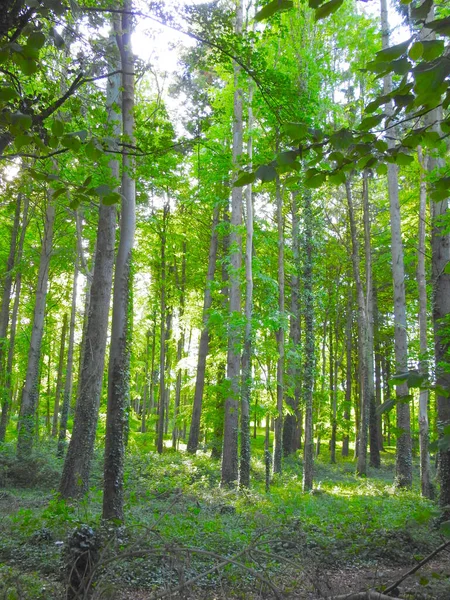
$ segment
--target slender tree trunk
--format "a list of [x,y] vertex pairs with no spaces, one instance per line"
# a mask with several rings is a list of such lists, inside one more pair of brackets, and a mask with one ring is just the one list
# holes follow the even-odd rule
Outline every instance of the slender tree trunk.
[[310,191],[306,190],[304,196],[304,207],[303,211],[304,219],[303,243],[304,247],[303,292],[303,308],[305,328],[305,354],[303,372],[303,391],[305,403],[305,436],[303,460],[303,477],[302,488],[304,492],[311,490],[313,485],[314,442],[313,435],[313,395],[315,376],[315,351],[314,318],[313,273],[313,216]]
[[[419,323],[420,351],[419,372],[423,377],[428,378],[427,343],[427,299],[425,257],[426,247],[425,243],[426,235],[426,220],[427,198],[425,173],[427,168],[426,161],[419,145],[418,150],[418,159],[421,167],[419,217],[417,275],[417,280],[419,295],[419,312],[418,319]],[[419,399],[419,430],[421,491],[423,496],[432,499],[434,498],[434,489],[432,484],[429,451],[429,433],[428,410],[429,391],[425,388],[421,388]]]
[[[103,377],[114,260],[116,213],[115,205],[108,206],[100,203],[93,277],[85,339],[85,350],[79,380],[79,391],[76,405],[73,430],[64,464],[59,491],[63,498],[77,497],[87,492],[89,488],[90,465],[93,455]],[[108,79],[107,96],[108,120],[113,130],[116,141],[120,134],[120,116],[115,111],[115,107],[120,105],[120,75],[113,75]],[[113,178],[118,182],[119,176],[119,162],[113,158],[109,164]],[[112,66],[113,71],[117,70],[117,64]],[[112,149],[118,149],[115,142]]]
[[[233,187],[232,195],[230,243],[231,252],[230,259],[230,299],[229,306],[230,314],[227,361],[227,376],[228,390],[225,402],[224,439],[222,460],[221,479],[223,485],[235,485],[238,479],[238,439],[240,384],[240,353],[241,331],[240,323],[241,317],[241,295],[240,272],[242,257],[242,242],[240,230],[242,223],[242,187]],[[234,83],[235,89],[234,98],[233,143],[233,167],[236,175],[243,148],[243,123],[242,90],[239,86],[240,66],[234,63]],[[243,0],[236,0],[236,7],[235,30],[236,35],[241,36],[243,27]]]
[[49,264],[52,251],[54,220],[55,222],[55,207],[52,197],[54,191],[48,190],[47,206],[45,216],[44,235],[40,258],[34,312],[25,383],[22,396],[21,412],[18,429],[17,454],[19,459],[28,459],[32,453],[35,430],[35,415],[39,394],[39,378],[41,351],[48,284]]
[[[398,180],[398,167],[394,164],[388,164],[388,188],[390,211],[392,269],[394,288],[394,314],[395,326],[394,330],[396,373],[404,373],[408,370],[406,305],[405,290],[405,274],[404,269],[403,246],[401,235],[401,223]],[[399,433],[397,440],[396,465],[396,483],[398,487],[410,487],[412,483],[412,453],[410,427],[410,405],[405,399],[408,395],[408,386],[406,382],[396,386],[397,405],[397,428]],[[382,46],[386,49],[389,45],[389,29],[387,5],[387,0],[381,0],[381,14]],[[391,75],[384,77],[384,94],[389,94],[392,88]],[[392,136],[387,136],[388,147],[392,148],[396,145]],[[391,115],[393,110],[392,101],[386,107],[386,115]]]
[[345,346],[346,360],[346,380],[345,393],[344,418],[344,434],[342,446],[342,457],[349,457],[350,418],[352,391],[352,332],[353,312],[352,308],[353,302],[352,286],[349,283],[348,290],[347,310],[345,336],[346,336]]
[[[134,158],[125,145],[122,156],[122,167],[120,239],[115,268],[111,338],[109,360],[107,417],[106,422],[103,502],[103,519],[123,520],[123,473],[130,381],[130,333],[132,314],[131,296],[132,278],[132,255],[136,223],[135,206],[135,199]],[[116,31],[122,66],[122,114],[123,134],[126,144],[134,147],[134,60],[131,46],[132,18],[130,14],[122,13],[121,31]],[[124,7],[126,11],[132,11],[132,0],[125,0]]]
[[[333,344],[333,323],[330,321],[329,336],[329,375],[330,385],[331,407],[331,428],[330,451],[330,462],[335,465],[336,461],[336,444],[337,418],[337,402],[335,386],[335,367],[336,363],[335,354],[337,350]],[[336,344],[337,346],[337,340],[334,340]]]
[[144,370],[143,393],[142,403],[141,426],[141,433],[146,433],[146,421],[149,390],[149,372],[150,350],[150,339],[152,336],[152,343],[155,344],[155,335],[149,329],[146,333],[146,340],[145,361]]
[[[381,367],[382,358],[381,354],[379,328],[380,327],[379,320],[377,289],[375,285],[373,288],[373,311],[374,333],[374,343],[375,365],[375,401],[377,410],[381,406],[382,402]],[[378,446],[380,451],[382,451],[384,443],[382,429],[382,423],[381,416],[376,412],[378,436]]]
[[364,170],[363,177],[363,194],[364,234],[366,278],[366,315],[367,319],[366,330],[367,339],[366,352],[367,356],[366,361],[367,366],[366,375],[366,385],[367,401],[369,405],[369,434],[370,456],[370,466],[376,468],[380,468],[380,456],[378,422],[374,378],[374,306],[373,293],[372,270],[371,230],[368,179],[368,173]]
[[204,298],[202,317],[202,329],[200,337],[197,363],[196,380],[194,395],[193,409],[188,442],[187,447],[187,451],[193,454],[197,451],[198,445],[200,426],[202,406],[205,379],[206,361],[208,353],[210,338],[209,326],[208,325],[209,313],[212,303],[212,286],[216,265],[217,258],[218,238],[217,226],[219,221],[220,207],[217,203],[213,212],[211,237],[208,261],[207,277]]
[[357,456],[357,465],[356,470],[358,475],[366,476],[367,472],[367,438],[370,406],[367,391],[367,358],[368,354],[367,333],[368,323],[364,293],[360,271],[359,244],[357,234],[351,186],[351,182],[348,178],[346,181],[346,191],[351,234],[352,244],[352,256],[353,274],[356,286],[358,307],[358,375],[360,394],[360,414],[359,437]]
[[276,185],[276,198],[277,204],[276,208],[278,240],[278,306],[280,322],[278,330],[276,334],[278,354],[277,367],[277,416],[275,420],[273,473],[281,473],[282,467],[282,446],[283,412],[284,380],[284,369],[285,357],[284,353],[285,337],[284,323],[285,303],[285,284],[284,261],[284,234],[283,201],[279,179],[277,176]]
[[[245,190],[246,206],[246,240],[245,263],[246,288],[245,297],[245,321],[244,344],[242,359],[241,417],[240,475],[240,485],[244,487],[250,487],[250,462],[251,456],[250,433],[250,403],[252,384],[252,323],[253,301],[253,268],[252,264],[253,250],[253,197],[251,183]],[[251,84],[249,92],[248,127],[251,132],[253,125],[252,101],[253,95],[253,88]],[[247,144],[247,153],[251,166],[252,160],[252,138],[250,134]]]
[[[6,338],[9,319],[9,310],[11,295],[13,270],[16,265],[20,264],[27,223],[28,199],[24,199],[22,226],[20,237],[17,245],[17,237],[20,224],[21,195],[19,195],[17,202],[8,258],[5,278],[3,284],[3,290],[0,319],[0,376],[1,402],[2,412],[0,422],[0,443],[5,440],[11,397],[11,375],[14,349],[15,335],[20,294],[21,275],[20,271],[16,274],[15,283],[15,296],[12,313],[9,340],[7,345]],[[6,345],[9,349],[6,355]],[[16,218],[19,213],[19,219]]]
[[164,405],[164,434],[168,435],[168,428],[170,408],[171,375],[172,353],[169,343],[172,337],[172,322],[173,318],[172,307],[167,310],[165,334],[165,382]]
[[[180,297],[179,319],[181,323],[181,330],[177,345],[177,365],[179,364],[183,357],[185,341],[185,325],[182,321],[184,316],[185,302],[186,272],[186,241],[184,238],[183,243],[183,250],[181,274]],[[172,447],[176,450],[179,435],[178,418],[181,396],[182,378],[183,370],[180,366],[177,366],[177,375],[176,381],[173,424],[172,437]]]
[[160,338],[160,374],[159,397],[158,412],[157,435],[157,450],[160,455],[163,451],[164,424],[165,408],[165,375],[166,353],[166,255],[166,221],[168,216],[169,206],[166,204],[163,211],[163,225],[161,233],[161,281],[160,304],[160,315],[161,319]]
[[63,371],[66,339],[68,324],[68,319],[67,314],[64,314],[60,345],[57,376],[57,382],[56,386],[54,408],[52,426],[52,431],[51,433],[52,437],[56,437],[58,432],[58,426],[59,408],[63,379]]
[[75,333],[75,326],[77,299],[77,289],[79,269],[79,261],[78,254],[75,263],[72,291],[72,301],[69,328],[69,336],[66,367],[63,400],[58,438],[57,455],[61,457],[64,455],[66,441],[67,425],[70,403],[72,394],[73,372],[73,361]]
[[[299,192],[293,192],[291,209],[292,219],[292,232],[293,272],[291,276],[290,286],[291,294],[289,343],[289,352],[287,374],[289,379],[285,399],[293,414],[287,414],[284,419],[283,430],[283,452],[285,456],[292,454],[300,447],[299,424],[299,409],[301,390],[301,383],[299,363],[300,329],[300,308],[299,304],[300,286],[299,255],[299,219],[297,199]],[[292,393],[288,392],[291,388]]]

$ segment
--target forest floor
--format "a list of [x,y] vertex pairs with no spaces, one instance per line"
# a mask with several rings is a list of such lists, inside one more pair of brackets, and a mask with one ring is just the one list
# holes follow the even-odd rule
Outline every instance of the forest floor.
[[[42,442],[32,462],[25,465],[17,463],[12,443],[0,447],[0,599],[66,599],[68,573],[74,577],[73,562],[68,559],[69,537],[74,530],[82,531],[84,542],[98,550],[90,590],[94,598],[109,598],[147,600],[161,598],[191,598],[208,600],[230,598],[278,598],[310,600],[371,589],[382,591],[446,540],[439,529],[439,512],[436,504],[419,496],[417,470],[413,491],[398,491],[393,484],[394,449],[382,453],[382,467],[363,479],[355,477],[353,460],[341,458],[332,466],[324,444],[315,466],[315,490],[307,495],[301,492],[301,461],[298,456],[285,459],[283,473],[274,477],[269,493],[264,491],[263,435],[254,440],[251,489],[245,491],[220,489],[220,463],[211,460],[205,451],[194,457],[168,450],[161,456],[152,451],[150,438],[130,439],[125,473],[126,519],[123,526],[101,524],[101,450],[96,453],[89,496],[76,503],[61,502],[56,492],[62,465],[51,442]],[[405,600],[450,600],[450,556],[445,550],[398,587],[397,595]]]

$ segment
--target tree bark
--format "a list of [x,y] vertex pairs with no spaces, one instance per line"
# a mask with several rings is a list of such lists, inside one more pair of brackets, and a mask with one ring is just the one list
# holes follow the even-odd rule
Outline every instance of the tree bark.
[[77,299],[77,288],[79,269],[79,260],[77,255],[75,266],[72,289],[72,301],[69,326],[69,336],[66,367],[64,388],[59,431],[58,438],[57,455],[61,458],[64,454],[66,441],[67,425],[70,403],[72,394],[73,372],[73,362],[75,331],[75,326]]
[[5,438],[7,418],[9,403],[8,393],[6,381],[9,376],[7,372],[7,354],[6,350],[8,346],[7,335],[9,321],[11,296],[13,277],[13,270],[16,262],[17,244],[17,239],[19,231],[22,200],[21,194],[19,194],[15,205],[15,213],[13,225],[11,233],[10,248],[6,266],[6,273],[3,280],[3,289],[0,313],[0,386],[2,415],[0,423],[0,442],[3,442]]
[[[390,210],[391,240],[392,267],[394,290],[394,318],[395,322],[394,331],[396,370],[397,373],[405,373],[408,367],[407,331],[404,262],[401,232],[401,222],[398,181],[398,166],[390,163],[388,167],[388,190]],[[400,433],[397,439],[396,462],[396,486],[401,487],[412,487],[412,451],[410,427],[410,406],[407,400],[408,392],[408,386],[406,382],[396,386],[397,405],[397,428]],[[389,29],[387,5],[387,0],[381,0],[381,13],[382,47],[386,49],[389,45]],[[392,88],[391,75],[384,77],[384,94],[389,94]],[[392,114],[392,101],[386,105],[386,116]],[[393,148],[395,143],[391,136],[387,136],[387,141],[389,148]]]
[[18,428],[17,455],[20,460],[28,459],[32,453],[35,431],[35,415],[39,394],[39,376],[41,352],[48,284],[49,265],[52,252],[54,222],[55,218],[55,206],[52,198],[53,192],[48,190],[47,206],[45,216],[44,235],[40,258],[32,328],[25,382],[22,396],[21,411]]
[[351,257],[352,261],[353,271],[357,294],[358,314],[357,322],[358,326],[358,375],[360,394],[360,415],[356,473],[365,477],[367,473],[367,453],[369,412],[370,408],[368,395],[367,376],[367,364],[368,350],[367,335],[368,323],[363,285],[361,279],[361,272],[359,252],[359,244],[354,213],[353,199],[350,179],[346,179],[346,190],[352,245],[352,253]]
[[[252,263],[253,251],[253,199],[252,188],[251,184],[246,187],[245,193],[246,205],[246,235],[245,268],[246,285],[245,294],[245,307],[244,311],[245,317],[244,345],[242,356],[241,416],[240,472],[239,477],[240,486],[250,487],[250,462],[251,456],[250,433],[250,403],[252,384],[252,324],[253,302],[253,267]],[[251,132],[253,125],[253,115],[252,108],[253,88],[250,84],[249,95],[248,128]],[[252,156],[253,144],[252,135],[250,134],[247,143],[247,154],[251,166]]]
[[[88,491],[91,460],[93,455],[103,377],[114,260],[116,213],[115,205],[108,206],[100,203],[94,269],[85,338],[85,349],[79,381],[79,392],[76,405],[73,430],[64,465],[59,490],[63,498],[79,497]],[[108,79],[107,95],[108,121],[113,130],[114,139],[117,140],[120,133],[120,116],[115,111],[115,107],[120,105],[120,75],[114,75]],[[119,162],[113,158],[109,164],[114,181],[119,180]],[[116,141],[111,148],[117,149]],[[112,70],[116,70],[115,65]]]
[[219,221],[220,205],[216,203],[213,212],[211,238],[209,251],[207,275],[203,306],[202,319],[202,330],[200,336],[197,365],[192,417],[187,447],[187,451],[192,454],[196,453],[198,446],[201,416],[205,379],[206,361],[209,349],[210,335],[208,323],[209,313],[212,303],[212,286],[216,265],[217,258],[218,238],[217,226]]
[[161,279],[160,302],[160,316],[161,320],[160,333],[160,372],[159,395],[158,412],[157,435],[157,450],[160,455],[163,451],[164,426],[165,408],[165,376],[166,354],[166,287],[166,223],[169,211],[169,205],[165,204],[163,211],[163,222],[161,234]]
[[61,335],[59,355],[58,362],[57,381],[55,395],[54,407],[52,425],[52,431],[51,433],[52,437],[56,437],[58,432],[58,426],[59,408],[63,377],[64,358],[68,321],[67,314],[64,314],[63,321],[63,325]]
[[377,409],[375,393],[374,370],[374,304],[373,289],[372,266],[371,231],[369,194],[368,186],[369,182],[367,170],[363,172],[363,192],[364,236],[366,279],[366,316],[367,320],[366,329],[367,340],[366,345],[366,362],[367,366],[366,375],[366,388],[367,400],[369,407],[369,435],[370,457],[370,466],[376,468],[380,468],[380,458],[379,437]]
[[283,207],[283,200],[279,178],[277,176],[276,183],[276,207],[277,223],[278,245],[278,305],[280,324],[276,334],[278,355],[277,364],[277,416],[275,420],[273,469],[273,473],[281,473],[282,469],[282,446],[283,412],[284,378],[285,354],[284,356],[285,334],[284,326],[285,306],[285,284],[284,261],[284,230]]
[[[127,413],[129,402],[130,368],[130,323],[132,316],[131,294],[132,280],[132,255],[136,224],[135,206],[136,188],[134,174],[135,162],[134,157],[126,147],[134,147],[134,60],[131,47],[132,17],[125,11],[122,15],[121,30],[116,32],[122,67],[122,116],[123,134],[126,144],[123,148],[122,162],[120,238],[115,268],[111,338],[109,360],[107,417],[106,421],[103,502],[103,518],[107,520],[113,519],[123,521],[123,475]],[[124,0],[124,10],[132,12],[132,0]]]
[[304,375],[303,393],[305,404],[305,424],[304,433],[305,437],[303,459],[303,477],[302,486],[303,492],[310,491],[313,485],[314,440],[313,435],[313,395],[315,376],[315,351],[314,318],[313,273],[313,216],[311,202],[311,194],[309,190],[305,190],[303,211],[304,219],[303,244],[304,263],[303,272],[303,314],[305,326],[305,354],[303,371]]
[[[227,394],[225,402],[224,437],[221,476],[222,485],[235,485],[238,478],[238,442],[241,351],[240,353],[241,331],[240,323],[241,315],[241,294],[240,273],[242,258],[242,242],[240,230],[242,223],[242,187],[232,187],[230,246],[231,250],[230,261],[230,299],[229,306],[230,316],[228,340],[227,365]],[[233,159],[234,179],[238,169],[239,160],[243,150],[243,123],[242,90],[239,85],[240,66],[235,62],[234,67],[234,84]],[[236,0],[235,32],[237,36],[242,36],[243,20],[243,0]]]

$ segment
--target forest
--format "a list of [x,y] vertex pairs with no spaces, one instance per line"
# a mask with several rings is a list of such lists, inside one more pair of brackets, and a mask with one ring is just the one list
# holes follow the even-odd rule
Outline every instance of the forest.
[[450,162],[450,4],[445,0],[182,0],[2,0],[0,24],[0,599],[228,599],[443,600],[450,597]]

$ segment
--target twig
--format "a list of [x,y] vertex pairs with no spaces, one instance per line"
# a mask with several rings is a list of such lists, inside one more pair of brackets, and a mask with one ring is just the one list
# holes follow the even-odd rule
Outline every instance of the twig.
[[384,594],[388,595],[395,589],[408,577],[416,572],[424,565],[428,562],[435,556],[450,545],[450,540],[442,544],[406,573],[391,585],[384,590]]
[[[351,593],[342,595],[329,597],[328,600],[392,600],[392,597],[388,596],[383,593],[371,590],[363,592]],[[397,600],[401,600],[399,597]]]

